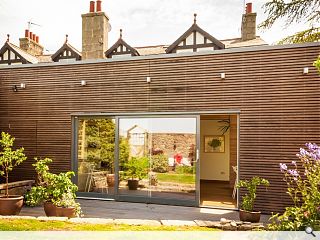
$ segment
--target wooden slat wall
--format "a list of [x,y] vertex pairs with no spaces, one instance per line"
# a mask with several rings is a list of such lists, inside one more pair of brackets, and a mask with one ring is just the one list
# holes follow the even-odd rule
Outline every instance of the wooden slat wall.
[[[290,202],[285,192],[281,174],[278,166],[280,162],[290,162],[296,158],[295,154],[305,142],[320,142],[319,76],[312,63],[319,54],[319,46],[300,47],[208,55],[171,58],[151,59],[117,62],[105,62],[92,64],[34,67],[28,68],[0,69],[0,128],[13,133],[17,138],[17,144],[25,147],[30,159],[13,174],[15,179],[32,178],[33,172],[31,165],[33,156],[51,156],[55,161],[51,168],[55,171],[65,171],[70,169],[71,133],[71,112],[116,112],[120,113],[182,111],[203,111],[240,109],[240,178],[247,178],[257,175],[270,179],[271,186],[267,192],[260,190],[258,197],[256,207],[266,212],[280,210]],[[21,82],[26,83],[26,89],[15,92],[11,91],[12,86]],[[302,67],[310,67],[309,75],[302,75]],[[87,80],[87,86],[81,87],[80,80]],[[220,72],[226,72],[226,79],[220,79]],[[149,85],[145,82],[148,75],[153,80]]]

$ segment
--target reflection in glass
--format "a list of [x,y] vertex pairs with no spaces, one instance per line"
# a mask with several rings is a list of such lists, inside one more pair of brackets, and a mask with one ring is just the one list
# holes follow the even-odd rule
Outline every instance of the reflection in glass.
[[149,196],[147,197],[187,200],[195,201],[195,159],[196,137],[196,118],[128,118],[119,120],[119,129],[120,139],[126,140],[129,149],[128,158],[124,158],[120,159],[120,175],[119,194],[130,195]]
[[109,194],[114,194],[114,163],[115,135],[115,119],[84,119],[79,121],[78,146],[78,182],[79,192],[93,192]]

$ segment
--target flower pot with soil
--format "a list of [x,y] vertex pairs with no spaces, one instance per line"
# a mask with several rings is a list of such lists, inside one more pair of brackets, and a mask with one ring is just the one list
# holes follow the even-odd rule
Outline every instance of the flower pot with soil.
[[108,187],[114,187],[115,183],[115,174],[107,174],[107,181]]
[[23,205],[23,196],[9,195],[8,182],[9,184],[9,172],[13,170],[14,167],[19,165],[27,159],[24,153],[24,148],[20,148],[15,150],[12,149],[14,142],[15,138],[10,136],[11,135],[2,131],[1,135],[0,144],[1,149],[0,156],[0,175],[5,177],[6,183],[5,195],[0,197],[0,215],[18,215],[20,212]]
[[246,188],[247,192],[242,198],[241,208],[239,212],[239,217],[241,221],[251,222],[255,223],[260,221],[260,217],[261,213],[260,211],[255,211],[254,208],[254,203],[256,198],[256,194],[257,188],[260,185],[269,186],[269,181],[265,179],[256,176],[249,180],[242,180],[237,184],[237,188],[241,188],[242,187]]

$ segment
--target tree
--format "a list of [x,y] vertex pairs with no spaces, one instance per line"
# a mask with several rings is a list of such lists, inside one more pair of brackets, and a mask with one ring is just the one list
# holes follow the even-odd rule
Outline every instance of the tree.
[[292,0],[288,1],[282,0],[271,0],[263,5],[264,11],[267,15],[267,18],[259,26],[259,28],[264,29],[268,29],[272,27],[274,23],[281,19],[285,19],[285,27],[286,27],[293,23],[305,23],[309,25],[309,28],[307,29],[285,38],[280,41],[279,44],[295,43],[312,42],[320,41],[320,26],[319,22],[320,18],[320,0]]
[[2,132],[1,135],[0,144],[1,148],[0,157],[0,176],[4,176],[6,180],[6,188],[5,195],[8,199],[9,195],[8,187],[9,179],[9,172],[11,172],[15,166],[17,166],[27,159],[24,153],[24,148],[21,148],[14,150],[11,148],[13,147],[15,138],[13,137],[8,133]]

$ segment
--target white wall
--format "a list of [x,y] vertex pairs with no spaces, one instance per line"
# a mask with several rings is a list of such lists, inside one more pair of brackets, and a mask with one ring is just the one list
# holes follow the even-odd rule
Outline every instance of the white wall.
[[229,181],[229,172],[230,150],[230,143],[229,130],[225,135],[225,153],[204,153],[204,136],[209,135],[221,135],[221,130],[220,132],[219,127],[225,125],[217,120],[201,120],[200,127],[200,138],[201,136],[200,145],[200,178],[204,180],[214,180]]

